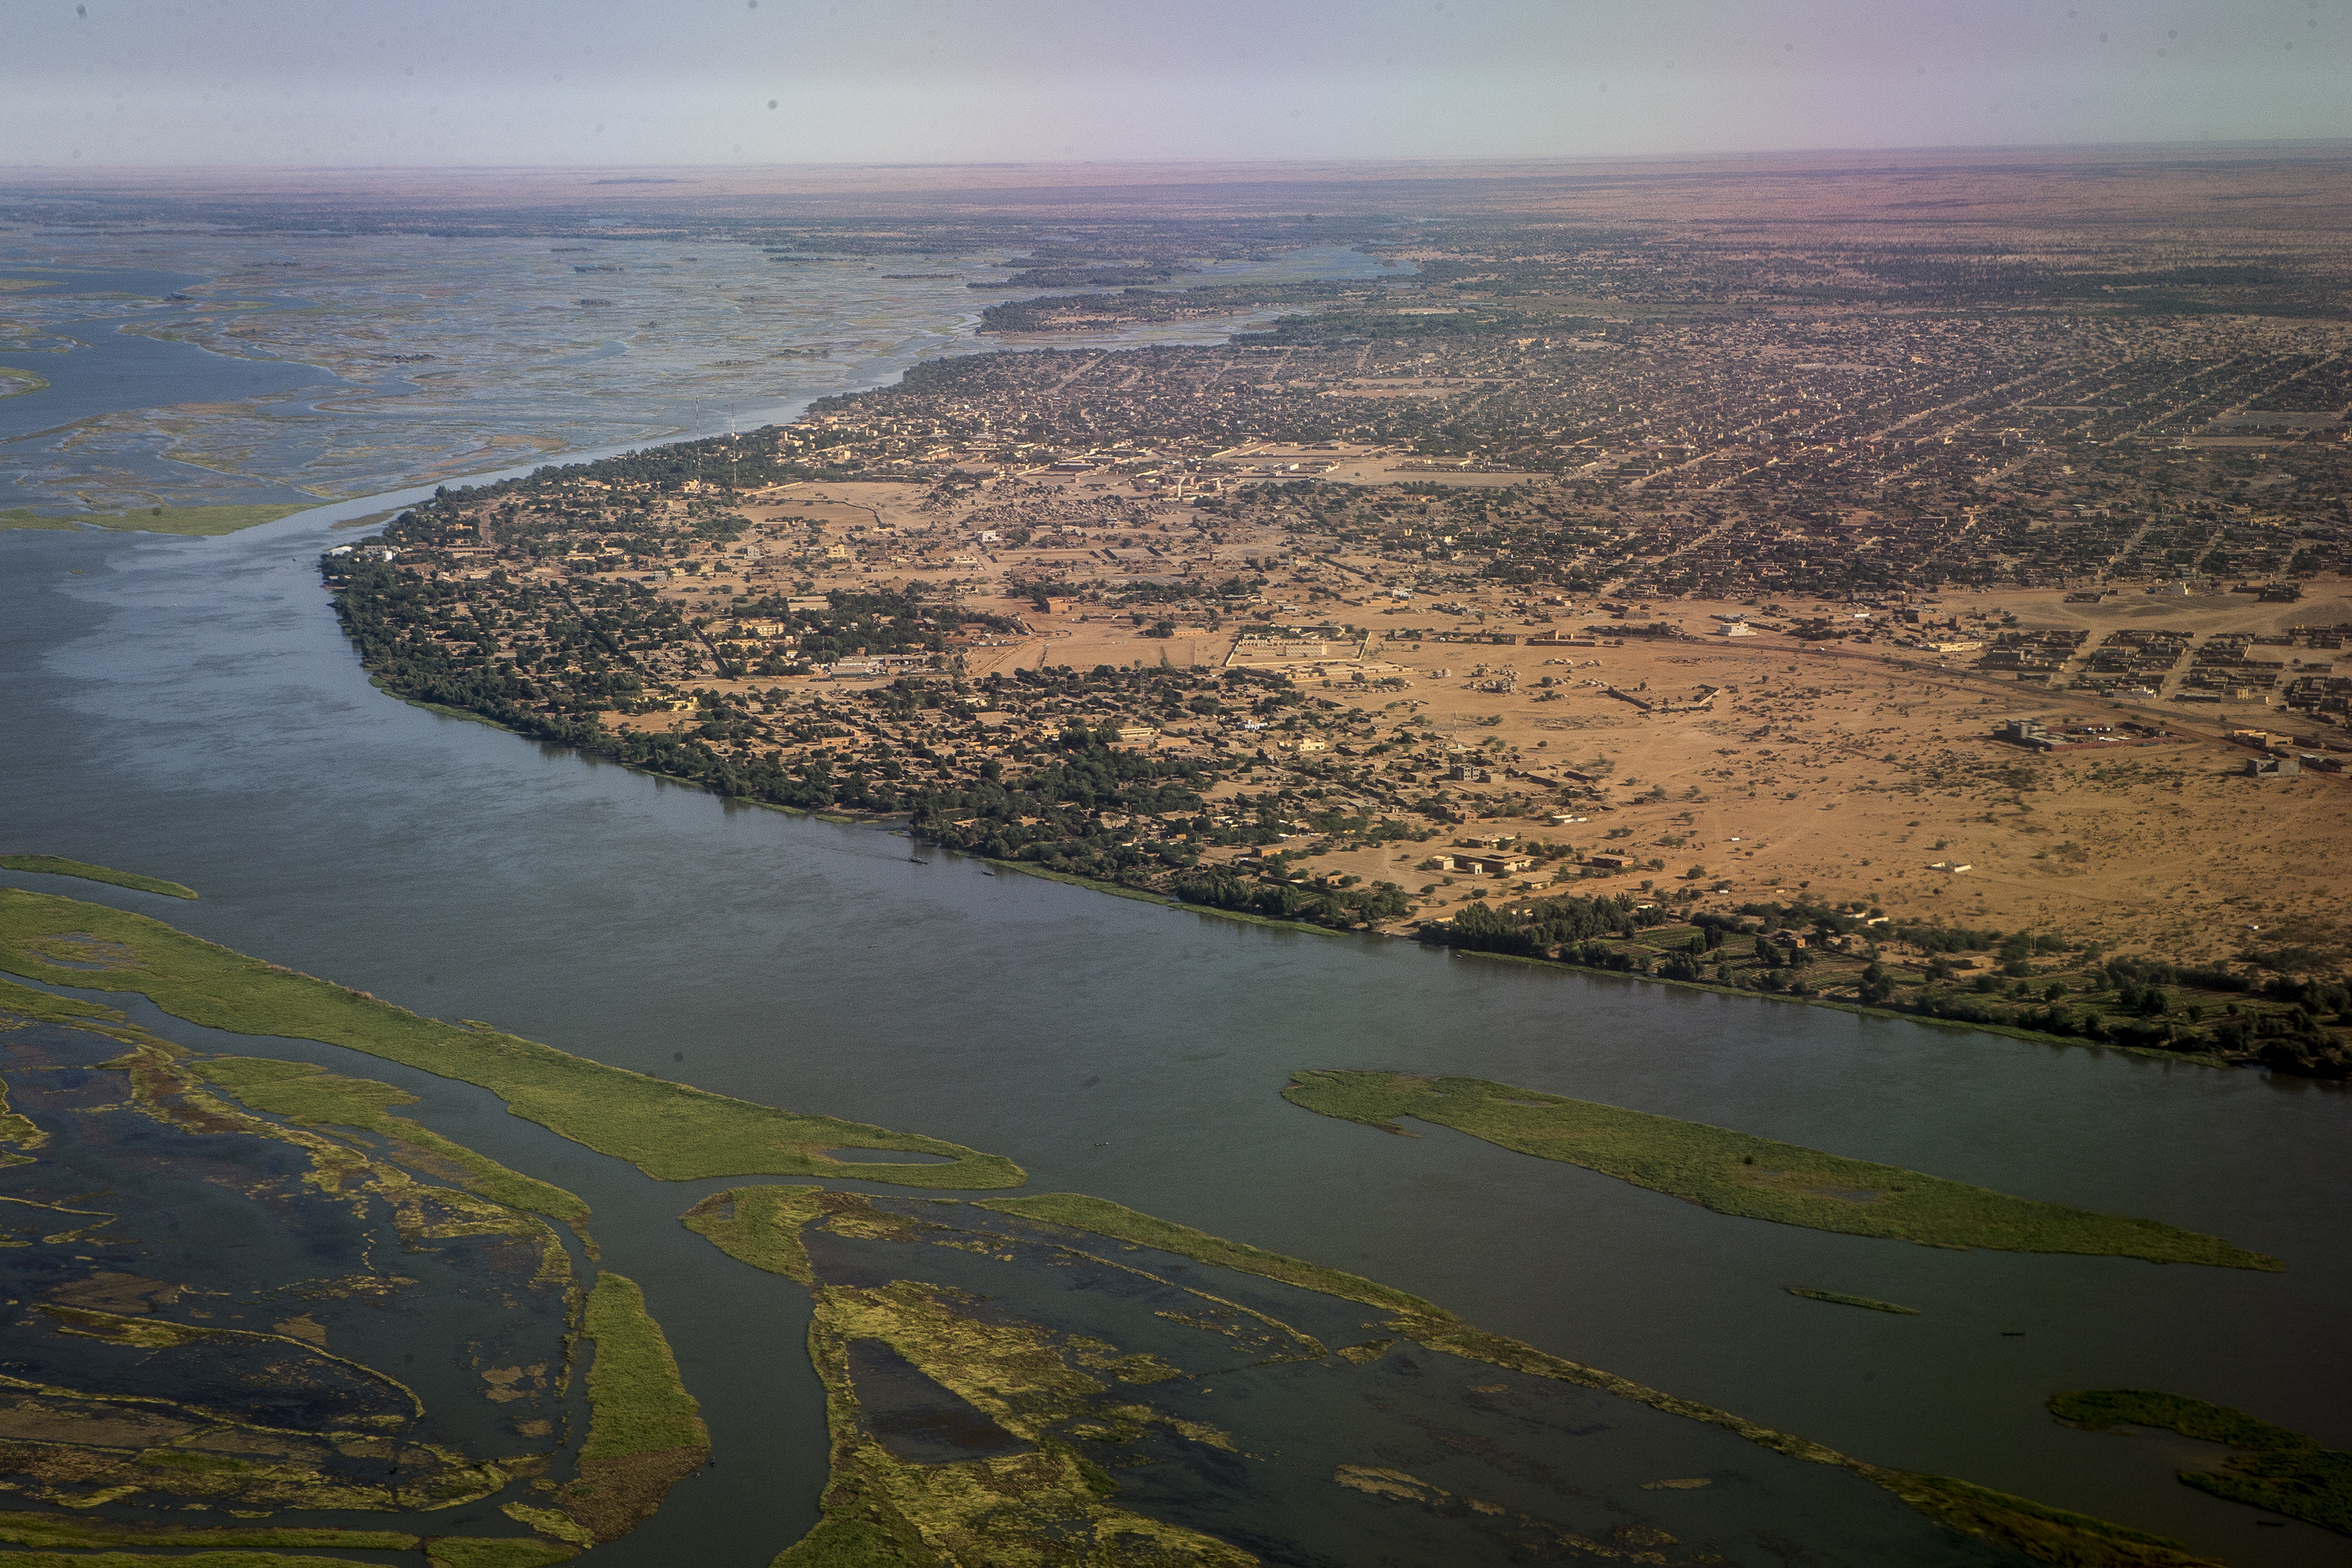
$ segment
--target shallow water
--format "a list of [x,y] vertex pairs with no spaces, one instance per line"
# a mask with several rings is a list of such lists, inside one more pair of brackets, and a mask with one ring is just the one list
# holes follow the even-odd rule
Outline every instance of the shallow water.
[[[527,239],[450,239],[422,236],[179,235],[105,237],[0,237],[0,279],[57,279],[60,286],[0,294],[11,329],[0,337],[0,361],[47,377],[48,388],[0,399],[0,505],[104,512],[130,505],[280,503],[378,493],[428,476],[440,481],[505,466],[791,418],[815,397],[874,385],[928,358],[978,350],[1212,342],[1273,311],[1100,332],[978,338],[974,330],[985,307],[1025,292],[973,291],[964,279],[1006,277],[989,258],[945,258],[915,268],[850,258],[778,262],[750,244],[614,237],[583,247]],[[1337,246],[1213,268],[1216,282],[1395,276],[1380,259]],[[137,250],[182,270],[123,269],[119,259]]]
[[93,319],[65,321],[54,330],[78,345],[68,353],[0,353],[0,363],[32,372],[50,384],[40,391],[0,398],[0,440],[46,430],[88,416],[186,402],[223,400],[288,392],[305,385],[340,383],[331,374],[313,366],[269,360],[230,360],[195,346],[124,331],[117,320]]

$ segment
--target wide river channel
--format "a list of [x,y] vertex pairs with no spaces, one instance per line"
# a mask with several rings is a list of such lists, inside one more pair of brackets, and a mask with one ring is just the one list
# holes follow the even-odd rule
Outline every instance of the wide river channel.
[[[1490,1330],[1884,1464],[1954,1476],[2164,1534],[2236,1563],[2343,1563],[2347,1542],[2305,1526],[2256,1528],[2257,1514],[2175,1482],[2199,1445],[2063,1427],[2043,1401],[2070,1387],[2157,1387],[2241,1407],[2339,1447],[2352,1447],[2347,1095],[2333,1086],[1459,958],[1400,942],[1290,933],[1091,893],[910,848],[904,837],[748,807],[404,705],[371,689],[330,613],[315,556],[353,503],[217,540],[90,532],[0,532],[0,849],[58,853],[187,882],[204,894],[194,905],[38,876],[6,882],[137,909],[226,944],[445,1018],[473,1017],[591,1057],[763,1102],[940,1136],[1020,1161],[1034,1192],[1079,1191],[1425,1295]],[[1435,1128],[1404,1140],[1289,1108],[1276,1092],[1297,1067],[1391,1068],[1471,1075],[1735,1128],[2044,1199],[2163,1220],[2283,1258],[2284,1274],[1931,1248],[1743,1220]],[[502,1112],[488,1095],[326,1047],[237,1044],[402,1083],[433,1126],[589,1199],[607,1264],[642,1281],[727,1458],[598,1561],[756,1568],[813,1522],[825,1463],[821,1394],[801,1344],[807,1319],[675,1220],[717,1183],[661,1184]],[[1916,1318],[1842,1310],[1787,1295],[1797,1284],[1915,1305]],[[206,1037],[131,998],[132,1016],[194,1044]]]

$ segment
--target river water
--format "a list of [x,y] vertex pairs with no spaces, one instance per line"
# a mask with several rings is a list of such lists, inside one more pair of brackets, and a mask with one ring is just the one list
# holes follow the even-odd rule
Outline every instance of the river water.
[[[331,520],[366,501],[213,541],[105,533],[0,532],[0,847],[68,855],[192,884],[194,905],[57,879],[2,874],[8,883],[134,908],[215,941],[442,1017],[475,1017],[571,1051],[761,1101],[930,1134],[1016,1158],[1038,1192],[1076,1190],[1425,1295],[1490,1330],[1882,1463],[1962,1478],[2174,1537],[2236,1563],[2341,1563],[2345,1542],[2178,1485],[2186,1444],[2062,1428],[2042,1405],[2068,1387],[2152,1386],[2242,1407],[2340,1447],[2352,1447],[2346,1094],[2328,1086],[1453,957],[1406,943],[1272,931],[1044,882],[920,851],[889,834],[753,809],[401,704],[371,689],[331,618],[314,565]],[[1433,1127],[1409,1141],[1291,1109],[1276,1093],[1293,1067],[1462,1073],[1706,1121],[2050,1200],[2161,1219],[2284,1258],[2283,1275],[1940,1249],[1744,1221]],[[599,1561],[759,1565],[812,1522],[824,1464],[821,1392],[802,1352],[805,1303],[683,1230],[674,1216],[720,1183],[660,1184],[502,1112],[485,1094],[329,1047],[211,1037],[133,1000],[132,1016],[188,1043],[306,1058],[410,1088],[433,1126],[593,1203],[606,1262],[644,1284],[726,1458]],[[1920,1317],[1858,1312],[1789,1297],[1792,1284],[1905,1302]]]

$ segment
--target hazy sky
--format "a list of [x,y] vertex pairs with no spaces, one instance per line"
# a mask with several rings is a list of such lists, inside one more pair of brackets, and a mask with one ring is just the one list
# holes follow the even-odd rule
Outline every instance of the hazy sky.
[[2352,0],[6,0],[0,62],[0,164],[612,164],[1538,155],[2352,136]]

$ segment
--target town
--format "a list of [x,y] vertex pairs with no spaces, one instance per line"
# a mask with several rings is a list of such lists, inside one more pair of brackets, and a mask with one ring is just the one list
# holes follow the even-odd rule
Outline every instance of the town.
[[[2352,620],[2346,326],[2307,302],[2338,258],[2270,256],[2262,266],[1852,254],[1597,239],[1491,220],[1349,236],[1398,268],[1367,284],[1192,287],[1173,230],[1041,258],[1029,285],[1079,289],[988,307],[982,327],[1010,350],[926,361],[893,387],[823,401],[800,421],[445,493],[326,562],[347,625],[377,679],[394,692],[771,805],[884,819],[945,848],[1243,917],[1408,936],[1456,947],[2337,1074],[2347,1069],[2340,965],[2352,919],[2329,857],[2347,839],[2352,676],[2336,670]],[[1065,328],[1255,311],[1223,343],[1055,348]]]

